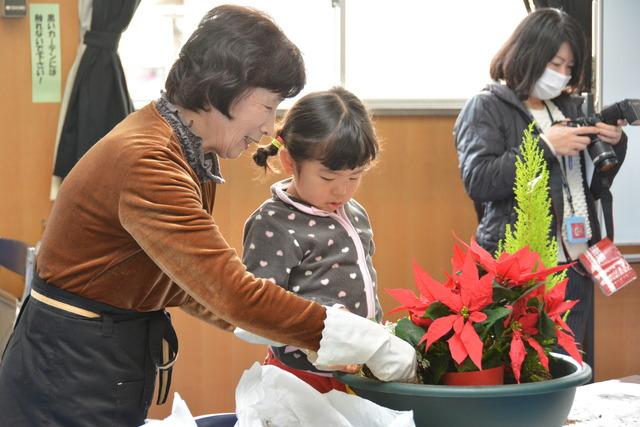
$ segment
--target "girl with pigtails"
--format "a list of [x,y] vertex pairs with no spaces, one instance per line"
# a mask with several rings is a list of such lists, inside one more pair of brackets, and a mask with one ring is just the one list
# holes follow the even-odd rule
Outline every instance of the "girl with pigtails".
[[[337,87],[327,91],[311,93],[302,98],[288,111],[274,139],[268,145],[258,148],[253,160],[260,166],[270,168],[267,158],[278,155],[284,171],[291,176],[271,186],[271,196],[250,217],[245,224],[243,261],[249,270],[258,277],[270,279],[296,294],[325,306],[336,306],[379,323],[383,314],[376,293],[376,271],[372,262],[374,247],[372,230],[366,211],[353,197],[364,175],[379,154],[379,146],[368,112],[360,100],[347,90]],[[272,345],[269,350],[265,363],[274,365],[293,373],[323,393],[335,389],[344,390],[344,386],[333,379],[332,370],[352,371],[360,370],[358,365],[319,367],[313,365],[302,351],[296,347]]]

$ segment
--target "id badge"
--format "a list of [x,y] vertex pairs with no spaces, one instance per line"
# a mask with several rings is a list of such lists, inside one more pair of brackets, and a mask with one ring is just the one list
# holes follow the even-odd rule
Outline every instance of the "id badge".
[[587,242],[588,238],[586,234],[586,222],[585,218],[581,216],[576,216],[574,215],[569,217],[564,220],[568,243],[574,244]]

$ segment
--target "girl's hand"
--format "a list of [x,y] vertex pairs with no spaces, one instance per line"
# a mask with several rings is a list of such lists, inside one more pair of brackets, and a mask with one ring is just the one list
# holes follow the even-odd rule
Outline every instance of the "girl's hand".
[[588,146],[590,142],[589,134],[595,134],[599,133],[599,128],[594,126],[578,127],[570,127],[563,123],[559,123],[554,125],[544,134],[547,141],[553,148],[556,154],[560,156],[573,156],[577,154]]
[[601,122],[597,123],[596,126],[598,130],[598,136],[602,141],[612,145],[616,145],[620,142],[622,135],[622,131],[621,126],[625,126],[626,122],[625,120],[618,120],[617,125],[611,125]]

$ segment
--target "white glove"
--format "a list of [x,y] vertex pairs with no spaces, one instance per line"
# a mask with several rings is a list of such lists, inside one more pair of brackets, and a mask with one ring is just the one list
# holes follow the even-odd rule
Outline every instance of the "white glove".
[[415,349],[408,343],[393,335],[382,325],[344,310],[331,307],[326,307],[327,315],[320,343],[320,347],[316,354],[308,354],[309,359],[315,366],[347,365],[352,364],[366,364],[373,374],[382,381],[393,381],[416,382],[416,373],[417,365]]
[[233,332],[235,336],[249,343],[253,344],[266,345],[276,347],[281,347],[286,345],[284,344],[269,340],[269,339],[259,336],[241,328],[236,327]]

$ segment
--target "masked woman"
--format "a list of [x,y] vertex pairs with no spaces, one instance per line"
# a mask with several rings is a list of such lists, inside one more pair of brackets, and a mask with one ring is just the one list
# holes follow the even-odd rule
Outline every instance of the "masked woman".
[[[505,224],[515,224],[514,198],[515,162],[525,129],[534,119],[550,175],[549,183],[552,202],[553,234],[558,240],[558,260],[563,263],[572,262],[591,245],[599,241],[602,235],[596,214],[595,202],[605,194],[618,168],[605,171],[593,167],[586,150],[590,142],[590,135],[596,135],[613,148],[620,164],[624,159],[627,143],[626,137],[619,126],[598,123],[594,126],[568,127],[565,119],[575,119],[581,115],[582,98],[570,95],[581,88],[585,55],[585,37],[575,20],[562,11],[548,8],[534,11],[521,22],[493,59],[490,68],[491,84],[467,102],[455,123],[454,134],[461,172],[466,191],[474,202],[479,220],[476,236],[478,243],[493,253],[504,236]],[[581,301],[570,311],[568,323],[586,353],[585,359],[593,368],[594,310],[594,288],[592,279],[576,264],[570,271],[566,298]],[[583,236],[567,235],[567,225],[578,222],[584,231]]]
[[297,297],[271,282],[249,274],[233,248],[229,247],[212,217],[216,186],[223,183],[218,158],[234,159],[263,135],[272,134],[276,108],[282,99],[294,96],[304,87],[305,75],[301,53],[269,18],[256,10],[224,5],[208,12],[184,47],[170,71],[162,97],[124,119],[77,163],[62,185],[48,222],[37,259],[37,273],[29,299],[25,302],[0,367],[0,411],[4,425],[130,425],[142,425],[152,398],[156,373],[159,377],[159,402],[166,400],[171,368],[177,352],[177,338],[164,308],[177,305],[191,314],[228,330],[238,327],[260,336],[304,349],[317,365],[365,363],[383,380],[411,379],[415,374],[415,352],[411,346],[386,332],[382,326],[345,311],[326,307]]

